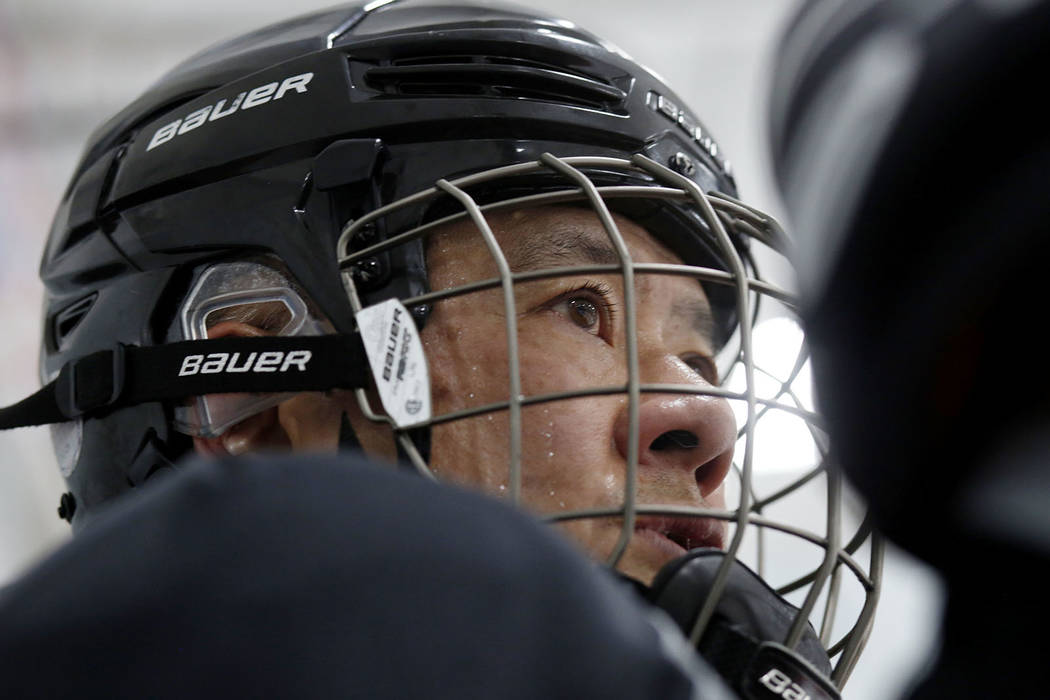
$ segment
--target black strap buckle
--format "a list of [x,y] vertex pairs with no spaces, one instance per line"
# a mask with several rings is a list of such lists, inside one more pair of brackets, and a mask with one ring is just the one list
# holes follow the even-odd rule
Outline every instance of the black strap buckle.
[[62,368],[55,382],[55,401],[61,412],[68,418],[76,418],[90,411],[114,404],[118,399],[123,391],[125,383],[125,350],[123,345],[117,343],[113,348],[93,353],[69,362]]

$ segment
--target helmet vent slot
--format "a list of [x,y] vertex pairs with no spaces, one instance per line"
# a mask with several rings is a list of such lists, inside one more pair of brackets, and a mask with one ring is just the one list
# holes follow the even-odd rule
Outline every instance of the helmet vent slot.
[[96,292],[73,303],[56,314],[53,318],[53,335],[55,347],[60,348],[66,339],[78,326],[91,309],[98,296]]
[[627,85],[617,85],[617,81],[569,70],[563,67],[524,58],[486,55],[441,55],[395,59],[387,64],[367,68],[364,74],[365,84],[388,95],[450,97],[474,96],[544,101],[579,107],[619,113],[627,96]]

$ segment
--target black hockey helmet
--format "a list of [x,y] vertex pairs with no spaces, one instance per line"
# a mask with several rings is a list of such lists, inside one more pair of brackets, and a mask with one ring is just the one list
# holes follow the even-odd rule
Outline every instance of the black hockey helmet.
[[[337,332],[351,333],[355,326],[335,254],[337,239],[347,222],[449,177],[537,159],[544,153],[628,158],[637,152],[686,172],[703,190],[735,194],[732,176],[715,142],[666,85],[609,45],[569,23],[492,5],[375,3],[339,7],[277,24],[207,49],[166,74],[140,98],[94,133],[57,212],[40,269],[48,291],[40,373],[49,381],[71,360],[121,344],[150,347],[170,340],[169,327],[193,280],[189,272],[207,260],[273,254]],[[63,471],[75,499],[74,526],[98,504],[139,484],[188,448],[184,437],[172,430],[171,406],[151,402],[91,417],[61,431]],[[422,249],[418,243],[369,259],[361,291],[366,302],[417,295],[427,290]],[[435,211],[433,206],[371,229],[357,240],[375,242]],[[680,240],[684,260],[724,268],[708,242]],[[725,335],[731,330],[735,307],[731,288],[716,289]],[[542,188],[550,174],[518,177],[521,190]],[[606,184],[651,179],[608,170]]]

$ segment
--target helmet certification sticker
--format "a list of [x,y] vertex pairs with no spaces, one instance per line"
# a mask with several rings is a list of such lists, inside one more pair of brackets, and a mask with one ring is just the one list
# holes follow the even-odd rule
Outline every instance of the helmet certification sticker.
[[383,407],[398,428],[429,420],[431,415],[430,385],[428,368],[418,332],[409,312],[398,299],[390,299],[360,310],[356,315],[359,330]]

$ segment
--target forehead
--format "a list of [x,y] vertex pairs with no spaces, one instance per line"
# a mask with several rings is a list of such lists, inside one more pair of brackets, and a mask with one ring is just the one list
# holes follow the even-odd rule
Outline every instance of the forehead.
[[[512,270],[520,271],[585,264],[617,264],[621,262],[612,238],[593,209],[574,206],[544,206],[486,214],[486,219]],[[439,228],[431,237],[427,252],[431,263],[440,263],[451,252],[459,263],[473,268],[488,267],[495,271],[495,264],[479,231],[471,221],[465,220]],[[680,264],[682,260],[637,223],[613,213],[613,220],[628,249],[632,261]]]

